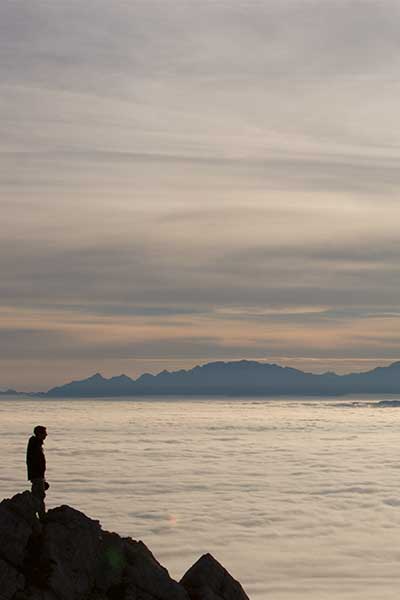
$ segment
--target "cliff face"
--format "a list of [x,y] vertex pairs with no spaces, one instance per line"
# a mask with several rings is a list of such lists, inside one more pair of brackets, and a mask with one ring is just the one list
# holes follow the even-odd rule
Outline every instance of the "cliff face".
[[40,523],[35,515],[30,492],[26,491],[0,503],[0,600],[249,600],[241,585],[209,554],[203,555],[188,571],[179,583],[172,579],[165,568],[161,566],[144,543],[102,530],[99,522],[68,506],[61,506],[48,511],[45,523]]

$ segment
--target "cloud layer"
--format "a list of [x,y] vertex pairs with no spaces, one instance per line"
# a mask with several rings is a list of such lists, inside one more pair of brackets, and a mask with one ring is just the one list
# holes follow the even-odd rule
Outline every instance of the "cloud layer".
[[400,525],[399,462],[395,451],[400,433],[398,409],[359,397],[357,401],[304,399],[297,401],[227,399],[176,401],[111,400],[90,401],[13,399],[0,401],[3,465],[1,473],[2,494],[7,498],[26,485],[23,459],[24,445],[34,423],[46,423],[49,433],[46,443],[47,473],[51,486],[47,500],[49,508],[63,504],[76,507],[100,521],[105,529],[143,540],[177,580],[202,553],[209,551],[239,579],[251,599],[304,600],[322,598],[329,600],[362,598],[395,600],[398,595],[398,532]]

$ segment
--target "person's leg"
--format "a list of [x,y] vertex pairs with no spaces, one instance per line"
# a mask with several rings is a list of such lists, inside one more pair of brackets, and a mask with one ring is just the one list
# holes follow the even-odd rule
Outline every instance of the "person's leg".
[[34,504],[40,520],[44,518],[46,512],[44,498],[45,500],[45,482],[44,478],[37,478],[32,480],[32,495],[34,500]]

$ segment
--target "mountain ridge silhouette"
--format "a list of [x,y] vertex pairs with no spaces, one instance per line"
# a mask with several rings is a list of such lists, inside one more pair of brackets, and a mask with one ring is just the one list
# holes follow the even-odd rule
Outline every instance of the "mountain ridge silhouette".
[[307,372],[291,367],[245,359],[237,361],[217,361],[195,366],[188,370],[182,369],[175,371],[164,370],[156,374],[144,373],[135,380],[124,374],[107,378],[97,373],[85,379],[75,380],[59,386],[53,387],[46,392],[39,392],[31,395],[46,397],[106,397],[160,395],[177,395],[200,396],[218,395],[231,396],[314,395],[331,396],[355,393],[389,393],[400,394],[400,360],[387,366],[375,368],[369,371],[339,375],[333,372],[318,374]]

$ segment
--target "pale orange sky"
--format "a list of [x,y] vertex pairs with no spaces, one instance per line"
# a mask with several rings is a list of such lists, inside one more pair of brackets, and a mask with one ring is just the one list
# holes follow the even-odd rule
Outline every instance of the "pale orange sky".
[[177,0],[57,2],[4,1],[0,7],[0,217],[0,388],[41,389],[101,370],[106,375],[188,367],[211,360],[249,358],[279,362],[308,370],[363,371],[400,358],[399,261],[399,95],[398,70],[400,61],[398,28],[400,5],[396,2],[281,0],[244,2]]

